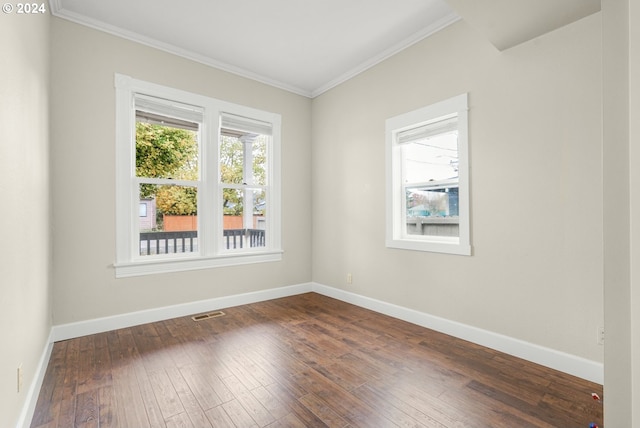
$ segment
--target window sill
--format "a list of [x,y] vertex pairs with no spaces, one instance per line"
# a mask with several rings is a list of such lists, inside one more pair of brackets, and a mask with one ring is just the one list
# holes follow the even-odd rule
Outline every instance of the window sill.
[[471,254],[471,246],[459,243],[460,242],[442,241],[435,241],[415,240],[405,239],[401,240],[397,239],[387,240],[386,247],[391,248],[418,251],[441,253],[450,254],[470,256]]
[[114,264],[116,278],[122,278],[155,274],[178,272],[240,265],[257,263],[281,261],[283,250],[275,250],[266,252],[237,254],[239,253],[221,255],[213,257],[189,257],[179,258],[143,260],[129,263],[118,263]]

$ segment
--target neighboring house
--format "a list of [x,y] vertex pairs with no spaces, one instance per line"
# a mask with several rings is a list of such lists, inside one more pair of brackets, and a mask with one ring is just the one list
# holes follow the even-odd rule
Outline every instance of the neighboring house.
[[147,199],[141,199],[139,206],[140,230],[145,231],[155,230],[157,226],[156,221],[156,201],[152,198]]

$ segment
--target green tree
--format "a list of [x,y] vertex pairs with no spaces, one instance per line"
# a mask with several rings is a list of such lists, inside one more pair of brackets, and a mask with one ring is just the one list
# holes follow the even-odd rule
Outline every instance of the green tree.
[[182,172],[197,171],[197,157],[198,151],[196,137],[196,133],[193,131],[152,124],[136,122],[136,175],[142,177],[165,178],[174,178]]
[[[192,131],[138,122],[136,126],[136,173],[138,177],[179,179],[184,180],[198,180],[198,149],[196,133]],[[172,185],[164,185],[142,184],[140,192],[140,198],[155,197],[159,213],[173,215],[197,215],[197,192],[195,187]],[[242,184],[244,177],[243,143],[238,137],[222,136],[220,147],[220,178],[222,183],[231,184]],[[253,161],[251,166],[254,184],[266,185],[266,137],[260,136],[252,144]],[[223,188],[223,213],[229,215],[241,215],[243,211],[243,192],[237,189]],[[264,192],[259,193],[257,204],[264,199]]]
[[[136,122],[136,173],[137,177],[184,179],[182,180],[195,180],[198,176],[198,150],[196,132],[159,125]],[[165,185],[142,184],[140,191],[140,198],[146,198],[155,197],[159,213],[174,215],[191,215],[197,213],[196,187]]]
[[197,214],[197,192],[195,187],[173,186],[167,185],[165,186],[158,186],[156,193],[156,205],[159,211],[168,215],[193,215]]
[[[228,184],[242,184],[244,177],[243,143],[238,137],[222,136],[220,148],[220,168],[221,182]],[[262,185],[266,184],[266,137],[260,136],[252,143],[252,152],[253,162],[251,166],[252,170],[254,184]],[[227,188],[223,188],[223,213],[227,215],[242,215],[244,206],[243,199],[243,192],[237,189]],[[264,196],[264,191],[260,193]]]
[[[243,184],[243,143],[236,137],[222,136],[220,148],[220,172],[221,182],[227,184]],[[243,206],[242,199],[242,193],[236,189],[223,188],[223,213],[227,215],[241,215]]]

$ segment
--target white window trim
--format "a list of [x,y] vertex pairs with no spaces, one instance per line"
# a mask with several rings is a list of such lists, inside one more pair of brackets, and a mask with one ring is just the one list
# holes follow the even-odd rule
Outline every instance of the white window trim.
[[[267,112],[135,79],[128,76],[115,73],[116,103],[116,260],[114,264],[116,278],[229,266],[253,263],[278,261],[282,259],[281,236],[281,193],[280,156],[281,118],[279,114]],[[133,208],[138,206],[139,198],[134,186],[135,176],[135,123],[134,98],[135,94],[143,94],[204,108],[204,119],[202,126],[200,173],[201,177],[198,186],[199,213],[206,213],[212,221],[204,222],[199,215],[199,253],[172,254],[141,258],[138,254],[138,217],[132,215]],[[227,113],[271,123],[273,128],[269,153],[271,162],[267,172],[269,185],[268,200],[269,214],[267,218],[267,247],[249,248],[242,251],[221,251],[221,245],[215,245],[214,236],[222,226],[222,209],[216,196],[221,190],[217,152],[221,113]]]
[[[470,230],[468,132],[468,114],[467,93],[419,109],[387,119],[386,124],[386,246],[392,248],[462,255],[471,255]],[[403,235],[402,222],[406,220],[404,207],[405,203],[402,191],[400,147],[397,143],[398,134],[405,131],[442,119],[457,113],[458,119],[459,192],[459,238],[446,237]]]

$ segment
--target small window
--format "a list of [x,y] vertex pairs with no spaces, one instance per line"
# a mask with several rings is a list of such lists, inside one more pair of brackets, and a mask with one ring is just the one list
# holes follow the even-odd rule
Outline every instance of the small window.
[[388,119],[386,123],[387,169],[387,247],[467,255],[471,253],[469,235],[468,150],[467,135],[467,96],[464,94],[421,109]]
[[281,120],[279,115],[133,79],[126,76],[116,75],[117,186],[116,191],[116,276],[120,277],[281,260],[280,229],[279,141]]

